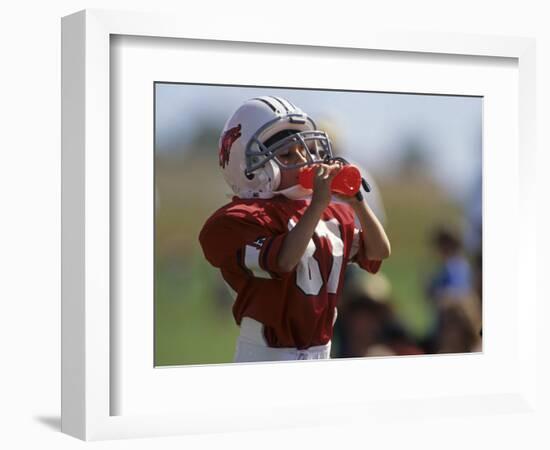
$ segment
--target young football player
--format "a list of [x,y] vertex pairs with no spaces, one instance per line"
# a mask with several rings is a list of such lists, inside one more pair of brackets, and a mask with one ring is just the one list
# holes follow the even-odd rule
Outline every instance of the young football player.
[[[317,359],[329,358],[331,341],[346,264],[353,262],[373,274],[378,271],[382,260],[390,256],[390,244],[382,226],[365,201],[354,197],[337,197],[345,202],[332,202],[331,183],[343,165],[333,158],[330,140],[325,132],[318,130],[312,118],[284,98],[264,96],[246,101],[227,121],[219,141],[219,164],[225,179],[235,194],[231,202],[218,210],[207,220],[200,233],[199,240],[206,258],[212,265],[220,269],[222,277],[235,295],[233,314],[240,331],[235,354],[235,362]],[[310,165],[315,171],[312,190],[303,188],[298,182],[299,170]],[[362,228],[356,228],[356,216]]]

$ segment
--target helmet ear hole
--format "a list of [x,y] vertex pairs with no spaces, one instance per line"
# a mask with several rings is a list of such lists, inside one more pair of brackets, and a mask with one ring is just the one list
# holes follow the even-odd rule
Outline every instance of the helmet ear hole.
[[253,180],[255,178],[255,174],[254,173],[250,173],[250,174],[245,172],[245,175],[248,180]]

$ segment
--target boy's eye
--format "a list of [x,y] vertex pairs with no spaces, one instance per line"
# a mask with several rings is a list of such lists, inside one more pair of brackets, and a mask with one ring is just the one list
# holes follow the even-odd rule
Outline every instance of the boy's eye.
[[307,148],[310,154],[315,154],[317,149],[315,143],[308,143]]

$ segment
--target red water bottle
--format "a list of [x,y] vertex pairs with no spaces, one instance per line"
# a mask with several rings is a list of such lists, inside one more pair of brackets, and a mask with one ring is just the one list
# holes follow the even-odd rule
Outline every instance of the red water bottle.
[[[331,185],[331,192],[350,197],[356,195],[360,188],[361,184],[361,174],[358,168],[352,165],[345,165],[333,179]],[[301,186],[307,189],[313,189],[313,179],[315,172],[319,168],[315,167],[304,167],[299,173],[299,182]]]

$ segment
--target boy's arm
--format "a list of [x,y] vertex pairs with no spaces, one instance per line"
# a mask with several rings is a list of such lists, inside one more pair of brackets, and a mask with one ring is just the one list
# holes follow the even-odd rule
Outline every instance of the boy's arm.
[[352,207],[361,225],[365,254],[366,258],[370,260],[378,260],[380,261],[389,257],[391,253],[391,245],[383,227],[365,200],[349,199],[348,197],[347,201]]
[[285,238],[278,256],[277,261],[278,270],[282,272],[289,272],[298,264],[303,255],[319,221],[323,212],[330,202],[331,198],[330,183],[342,167],[338,164],[328,165],[320,164],[314,178],[312,201],[302,217],[298,222],[295,227],[290,230]]

